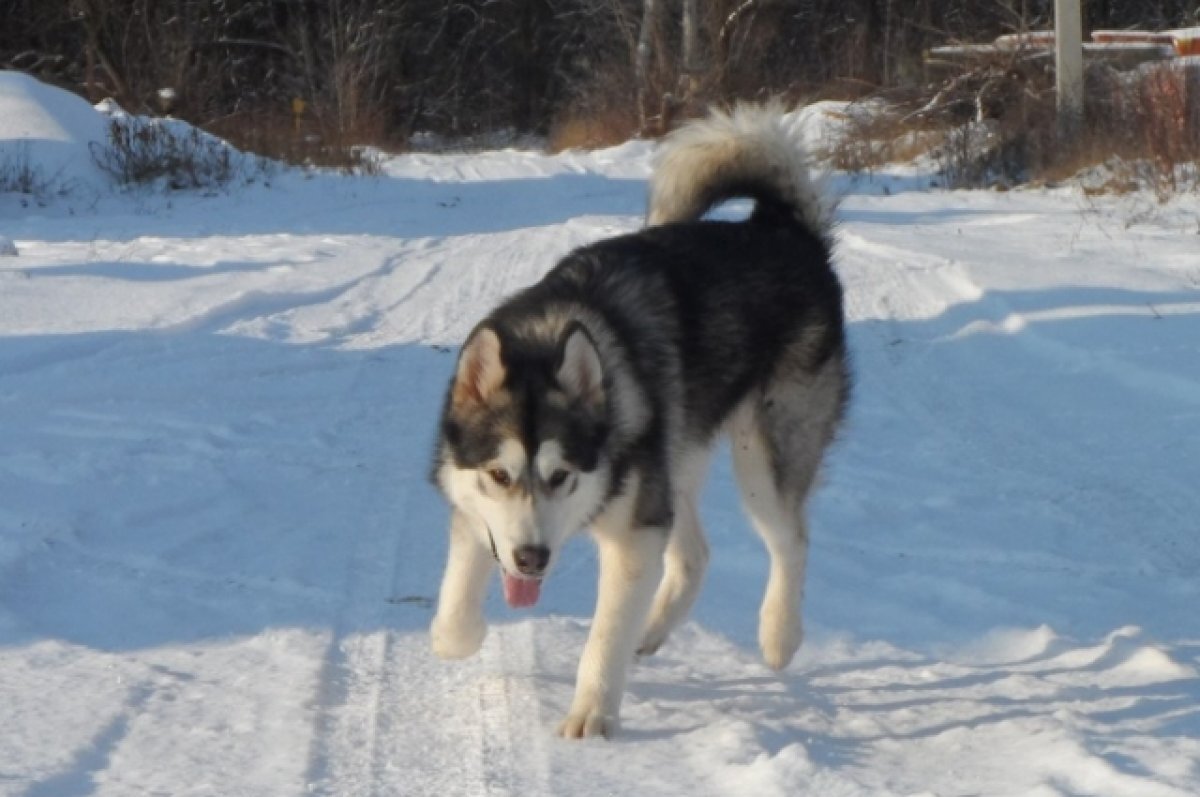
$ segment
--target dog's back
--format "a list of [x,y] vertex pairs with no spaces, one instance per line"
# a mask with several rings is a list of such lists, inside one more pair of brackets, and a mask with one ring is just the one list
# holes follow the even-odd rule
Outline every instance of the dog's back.
[[[842,290],[829,262],[832,207],[809,178],[806,157],[784,127],[776,109],[743,106],[728,114],[718,113],[680,129],[665,141],[652,176],[648,228],[581,248],[570,254],[541,282],[509,305],[516,318],[549,306],[585,306],[601,313],[652,388],[657,382],[666,403],[681,400],[686,408],[683,433],[694,442],[706,441],[754,386],[762,386],[783,367],[811,372],[844,352]],[[751,198],[755,206],[744,222],[701,220],[706,212],[726,199]],[[844,401],[847,381],[838,389]]]

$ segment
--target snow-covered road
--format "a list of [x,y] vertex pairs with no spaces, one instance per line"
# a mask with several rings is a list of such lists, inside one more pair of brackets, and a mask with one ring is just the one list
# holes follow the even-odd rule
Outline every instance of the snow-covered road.
[[621,735],[611,742],[566,743],[551,734],[566,706],[594,595],[594,556],[585,541],[572,546],[532,613],[489,602],[492,631],[479,658],[444,664],[429,653],[427,629],[445,548],[445,510],[426,479],[435,415],[457,342],[498,297],[535,279],[572,246],[639,225],[649,148],[633,143],[611,151],[550,157],[522,152],[397,157],[379,179],[281,174],[274,184],[215,197],[116,197],[87,208],[28,209],[0,196],[0,229],[21,251],[0,264],[0,795],[689,795],[1197,795],[1200,786],[1200,254],[1196,199],[1184,199],[1131,226],[1130,200],[1085,201],[1069,191],[928,192],[913,174],[856,186],[844,180],[837,262],[845,284],[858,385],[853,412],[815,503],[806,646],[788,671],[775,676],[758,661],[753,627],[766,561],[738,508],[727,457],[715,463],[702,509],[716,554],[692,623],[632,673]]

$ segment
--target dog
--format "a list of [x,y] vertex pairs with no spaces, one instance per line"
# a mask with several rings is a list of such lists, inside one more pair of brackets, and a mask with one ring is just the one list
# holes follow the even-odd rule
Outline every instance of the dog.
[[[589,527],[598,546],[599,582],[595,614],[580,662],[574,699],[558,733],[571,739],[614,733],[628,670],[635,656],[654,653],[694,604],[710,554],[697,513],[697,498],[717,436],[728,433],[743,506],[771,556],[759,621],[759,644],[766,664],[777,671],[788,665],[802,640],[801,603],[809,537],[804,508],[824,456],[846,411],[850,388],[841,286],[831,264],[832,206],[808,175],[807,158],[774,107],[741,106],[688,124],[668,136],[655,161],[646,228],[586,246],[567,254],[541,281],[506,300],[476,326],[463,345],[443,406],[431,475],[451,506],[448,559],[431,630],[432,648],[443,659],[477,653],[487,632],[482,607],[491,572],[499,569],[506,601],[515,608],[533,605],[567,538]],[[732,198],[750,198],[754,210],[742,221],[704,220],[709,209]]]

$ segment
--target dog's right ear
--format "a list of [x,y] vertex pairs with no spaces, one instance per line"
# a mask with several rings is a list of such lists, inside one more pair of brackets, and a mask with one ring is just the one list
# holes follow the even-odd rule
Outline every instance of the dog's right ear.
[[498,335],[490,328],[484,327],[477,330],[466,343],[461,352],[452,392],[452,403],[455,406],[484,404],[503,383],[506,373],[501,357],[501,344]]

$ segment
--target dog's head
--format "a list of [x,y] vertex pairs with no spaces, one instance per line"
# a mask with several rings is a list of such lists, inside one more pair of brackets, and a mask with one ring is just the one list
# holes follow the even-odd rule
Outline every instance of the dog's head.
[[463,347],[445,406],[435,478],[448,500],[469,519],[482,544],[491,548],[502,570],[506,600],[513,606],[531,606],[538,598],[541,579],[550,571],[566,539],[584,527],[598,511],[610,493],[613,465],[605,455],[608,409],[603,366],[596,344],[582,324],[567,324],[552,345],[503,339],[489,326],[478,327]]

